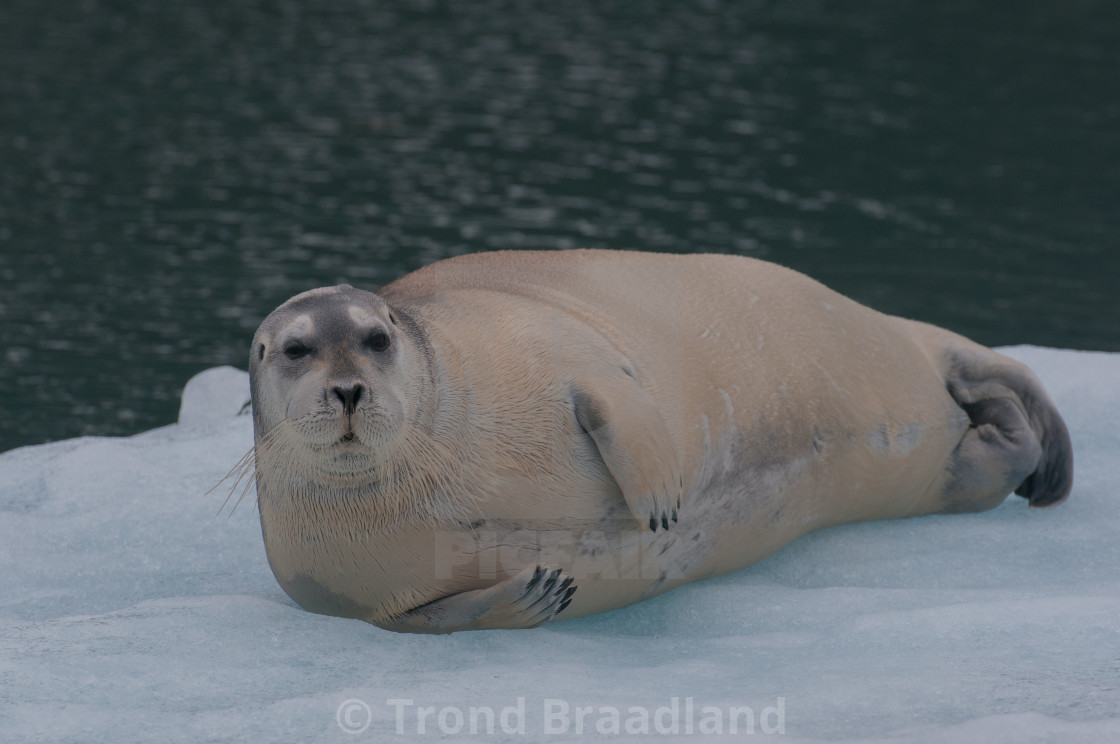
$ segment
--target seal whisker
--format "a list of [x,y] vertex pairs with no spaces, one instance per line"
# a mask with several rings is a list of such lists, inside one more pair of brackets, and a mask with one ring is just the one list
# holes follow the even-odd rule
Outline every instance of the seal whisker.
[[220,486],[232,478],[233,482],[222,504],[214,516],[219,516],[228,504],[234,493],[240,489],[240,493],[229,514],[230,518],[253,483],[259,457],[261,452],[265,452],[276,443],[278,429],[290,423],[285,420],[259,440],[243,454],[226,475],[207,491],[204,496],[211,494]]
[[215,518],[220,515],[228,503],[234,491],[237,490],[243,479],[255,470],[255,452],[258,445],[254,445],[237,461],[227,474],[206,492],[203,496],[208,496],[224,483],[234,477],[232,485],[225,499],[215,514]]

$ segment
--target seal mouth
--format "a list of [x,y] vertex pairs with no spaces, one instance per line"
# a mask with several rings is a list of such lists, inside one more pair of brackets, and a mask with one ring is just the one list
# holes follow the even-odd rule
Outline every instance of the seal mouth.
[[353,431],[349,431],[340,438],[340,442],[346,443],[353,442],[356,437],[355,433]]

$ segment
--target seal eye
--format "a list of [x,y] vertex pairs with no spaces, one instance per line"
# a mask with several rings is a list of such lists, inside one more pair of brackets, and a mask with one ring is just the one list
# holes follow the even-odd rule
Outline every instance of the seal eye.
[[380,331],[376,331],[369,336],[364,342],[366,346],[376,352],[381,352],[386,350],[390,345],[390,338],[387,333]]
[[313,350],[300,342],[292,342],[285,345],[283,352],[289,359],[296,360],[309,355]]

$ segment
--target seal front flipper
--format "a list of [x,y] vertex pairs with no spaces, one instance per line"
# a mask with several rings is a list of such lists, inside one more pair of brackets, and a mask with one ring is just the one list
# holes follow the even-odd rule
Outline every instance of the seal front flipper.
[[620,369],[619,374],[589,377],[572,384],[571,398],[575,416],[580,426],[594,442],[606,466],[619,487],[633,515],[643,527],[655,532],[677,522],[683,493],[683,479],[678,457],[667,426],[649,393],[631,376]]
[[515,576],[484,589],[462,592],[448,596],[386,620],[373,621],[379,626],[392,631],[439,634],[464,630],[533,628],[552,620],[569,605],[577,587],[573,585],[573,578],[565,576],[560,568],[551,569],[536,565],[528,567]]

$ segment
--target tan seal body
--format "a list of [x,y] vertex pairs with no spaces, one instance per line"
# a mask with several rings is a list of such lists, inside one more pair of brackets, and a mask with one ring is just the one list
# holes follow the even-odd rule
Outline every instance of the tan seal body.
[[343,285],[299,295],[277,309],[257,330],[250,362],[255,420],[258,503],[269,561],[283,589],[308,610],[359,618],[390,629],[427,632],[534,625],[622,607],[685,583],[748,566],[810,530],[849,522],[993,508],[1014,489],[1038,507],[1063,501],[1072,484],[1072,455],[1066,426],[1028,368],[951,332],[869,310],[795,271],[742,257],[599,251],[482,253],[446,260],[414,272],[372,294]]

